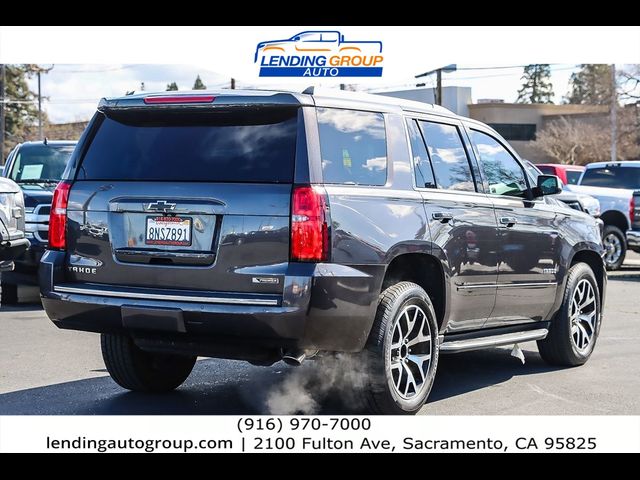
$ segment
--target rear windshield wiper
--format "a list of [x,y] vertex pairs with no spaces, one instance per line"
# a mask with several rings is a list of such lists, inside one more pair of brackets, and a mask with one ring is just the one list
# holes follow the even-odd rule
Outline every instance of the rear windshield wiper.
[[40,184],[38,183],[56,184],[60,182],[60,180],[58,179],[21,179],[16,181],[16,183],[21,184]]

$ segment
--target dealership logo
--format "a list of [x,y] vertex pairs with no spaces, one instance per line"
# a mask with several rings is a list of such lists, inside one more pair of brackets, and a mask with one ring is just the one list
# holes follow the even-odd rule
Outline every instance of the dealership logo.
[[259,77],[381,77],[383,67],[382,42],[369,40],[346,40],[344,35],[338,31],[305,31],[286,39],[278,40],[271,40],[258,43],[253,62],[259,64]]

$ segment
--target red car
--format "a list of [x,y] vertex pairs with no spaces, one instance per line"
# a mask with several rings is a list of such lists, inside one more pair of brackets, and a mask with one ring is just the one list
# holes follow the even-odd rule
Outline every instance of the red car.
[[585,166],[560,164],[535,164],[544,174],[549,174],[558,176],[566,186],[567,184],[577,185],[581,176],[585,169]]

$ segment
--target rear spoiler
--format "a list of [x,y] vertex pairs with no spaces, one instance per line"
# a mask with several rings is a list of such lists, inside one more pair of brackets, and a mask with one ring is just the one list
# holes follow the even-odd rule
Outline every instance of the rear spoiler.
[[223,107],[238,107],[275,106],[273,107],[312,105],[306,97],[292,93],[268,93],[262,92],[258,95],[245,92],[234,94],[229,94],[230,90],[226,92],[218,93],[205,92],[201,93],[188,92],[176,94],[165,93],[155,94],[139,94],[111,99],[104,98],[100,100],[97,111],[106,112],[112,110],[158,108],[182,109],[187,108],[209,109]]

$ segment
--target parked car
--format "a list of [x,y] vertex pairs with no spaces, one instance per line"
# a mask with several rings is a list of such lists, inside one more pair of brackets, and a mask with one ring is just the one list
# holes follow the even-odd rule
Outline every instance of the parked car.
[[41,257],[47,245],[49,216],[53,192],[60,179],[76,143],[75,141],[56,141],[44,140],[19,144],[9,154],[3,175],[17,183],[23,191],[25,200],[25,229],[27,237],[31,243],[31,248],[15,261],[15,270],[2,276],[3,303],[8,304],[18,303],[18,289],[20,285],[37,285],[37,273]]
[[601,207],[601,218],[604,223],[603,243],[607,251],[604,259],[609,270],[619,269],[623,263],[628,249],[640,252],[640,161],[625,161],[623,162],[598,162],[587,165],[578,185],[572,185],[568,187],[572,192],[588,194],[598,199]]
[[29,241],[25,238],[24,225],[24,198],[19,186],[11,180],[0,177],[0,272],[7,272],[12,270],[14,266],[13,260],[23,254],[29,246]]
[[544,174],[555,175],[561,179],[565,185],[573,185],[578,184],[580,177],[585,170],[585,166],[576,165],[554,164],[536,164],[537,168]]
[[[562,202],[571,208],[580,211],[585,212],[597,218],[600,216],[600,204],[598,200],[592,196],[581,193],[572,192],[564,189],[559,193],[552,196],[554,198]],[[537,177],[544,174],[538,167],[539,166],[527,160],[524,160],[525,166],[530,174],[533,176],[534,182],[536,181]],[[600,226],[603,227],[603,222],[600,220]],[[565,185],[563,181],[563,188]]]
[[583,365],[592,353],[599,333],[606,282],[600,235],[595,219],[548,198],[561,190],[557,177],[540,175],[534,185],[515,151],[492,128],[439,107],[382,96],[307,89],[303,94],[257,91],[188,92],[134,95],[102,101],[55,192],[50,223],[50,245],[41,262],[40,283],[45,311],[58,327],[101,333],[102,354],[110,375],[122,387],[136,391],[168,391],[180,386],[190,373],[197,356],[243,359],[261,365],[282,360],[295,366],[318,353],[344,352],[344,366],[357,372],[355,383],[370,410],[385,413],[415,413],[425,402],[432,386],[440,353],[450,353],[537,340],[541,358],[554,365]]

